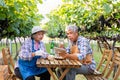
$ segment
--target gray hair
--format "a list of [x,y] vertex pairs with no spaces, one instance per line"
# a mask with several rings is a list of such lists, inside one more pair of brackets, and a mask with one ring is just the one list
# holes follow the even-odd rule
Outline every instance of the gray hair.
[[78,32],[78,27],[74,25],[70,25],[66,27],[65,31],[72,30],[70,31]]

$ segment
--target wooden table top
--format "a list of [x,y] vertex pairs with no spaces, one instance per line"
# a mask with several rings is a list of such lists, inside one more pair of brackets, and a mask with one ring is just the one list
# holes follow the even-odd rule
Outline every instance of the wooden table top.
[[38,67],[47,67],[54,68],[58,67],[67,68],[79,68],[82,64],[81,65],[80,61],[75,60],[61,59],[50,60],[46,59],[38,59],[36,64],[37,64]]

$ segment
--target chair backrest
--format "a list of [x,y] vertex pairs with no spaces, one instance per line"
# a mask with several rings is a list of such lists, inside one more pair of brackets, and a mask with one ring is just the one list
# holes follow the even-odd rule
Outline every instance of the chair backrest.
[[99,64],[98,65],[97,69],[95,70],[100,71],[100,69],[101,69],[103,64],[105,64],[103,70],[102,71],[102,75],[104,75],[107,69],[108,68],[112,58],[112,50],[104,50],[102,56],[102,57]]
[[3,48],[2,51],[3,63],[6,65],[8,65],[8,70],[10,74],[13,74],[12,69],[14,69],[14,60],[13,60],[11,55],[10,54],[9,48]]
[[119,66],[118,67],[117,72],[116,71],[115,75],[112,80],[118,80],[118,78],[120,74],[120,53],[119,52],[115,52],[112,62],[112,63],[108,72],[105,77],[108,79],[110,75],[114,69],[115,65]]
[[98,46],[102,54],[104,51],[102,50],[107,49],[111,49],[111,46],[107,45],[107,43],[98,41],[97,44],[98,42]]

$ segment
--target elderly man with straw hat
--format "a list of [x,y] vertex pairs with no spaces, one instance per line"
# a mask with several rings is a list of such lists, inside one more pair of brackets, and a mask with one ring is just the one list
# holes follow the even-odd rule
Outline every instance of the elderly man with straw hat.
[[32,31],[31,38],[30,38],[24,42],[19,53],[19,58],[16,65],[15,70],[14,70],[17,77],[21,78],[23,80],[35,80],[35,77],[33,76],[37,76],[40,77],[40,80],[50,80],[50,75],[46,68],[38,68],[36,65],[36,60],[39,58],[47,58],[51,60],[52,59],[54,59],[54,57],[50,55],[46,52],[46,49],[44,44],[41,40],[43,39],[44,35],[47,32],[41,28],[42,27],[36,26],[32,28]]

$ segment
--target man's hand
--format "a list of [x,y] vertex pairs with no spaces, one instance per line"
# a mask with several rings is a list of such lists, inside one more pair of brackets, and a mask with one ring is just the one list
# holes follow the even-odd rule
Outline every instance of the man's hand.
[[67,58],[68,54],[64,53],[59,53],[59,56],[62,56],[63,58]]
[[68,54],[64,53],[60,53],[58,54],[64,58],[76,60],[79,60],[77,56],[77,52],[76,54],[70,54],[66,53]]

